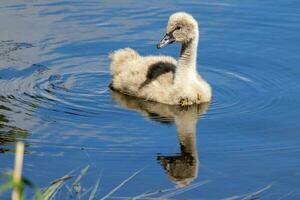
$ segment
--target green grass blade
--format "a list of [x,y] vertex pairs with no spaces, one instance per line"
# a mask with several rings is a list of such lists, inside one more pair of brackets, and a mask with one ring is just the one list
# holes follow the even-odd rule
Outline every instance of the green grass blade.
[[13,188],[14,184],[12,180],[9,181],[0,185],[0,193],[1,193],[9,189]]
[[100,183],[100,179],[99,177],[92,191],[91,192],[89,199],[90,200],[94,200],[95,199],[95,195],[98,189]]
[[101,198],[101,200],[104,200],[111,196],[111,195],[119,189],[133,178],[140,173],[143,169],[140,170],[134,173],[129,177],[126,179],[116,187],[110,192],[108,194]]
[[90,166],[88,164],[86,167],[82,169],[80,173],[73,183],[72,186],[74,190],[78,193],[80,193],[81,190],[80,183],[79,183],[82,178],[87,172]]
[[241,195],[237,195],[229,197],[222,199],[223,200],[238,200],[236,199],[243,200],[248,200],[252,199],[252,198],[260,193],[264,192],[264,191],[269,189],[273,186],[271,185],[267,185],[267,186],[255,192],[251,193],[246,193]]
[[52,199],[61,187],[65,182],[66,181],[71,178],[73,177],[69,175],[66,175],[62,177],[53,181],[50,186],[45,189],[42,193],[42,196],[43,200],[48,200]]
[[259,190],[248,195],[241,200],[248,200],[257,195],[271,188],[272,187],[271,183],[270,185],[268,185],[265,187]]
[[43,197],[43,196],[40,190],[36,188],[35,190],[35,194],[34,192],[35,195],[34,199],[37,200],[44,200]]

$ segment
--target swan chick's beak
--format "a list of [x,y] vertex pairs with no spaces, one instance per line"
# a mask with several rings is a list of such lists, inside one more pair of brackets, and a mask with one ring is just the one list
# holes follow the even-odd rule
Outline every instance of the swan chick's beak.
[[167,44],[171,44],[171,43],[175,42],[175,40],[173,36],[171,35],[173,34],[168,34],[167,32],[163,38],[157,45],[157,49],[159,49],[167,45]]

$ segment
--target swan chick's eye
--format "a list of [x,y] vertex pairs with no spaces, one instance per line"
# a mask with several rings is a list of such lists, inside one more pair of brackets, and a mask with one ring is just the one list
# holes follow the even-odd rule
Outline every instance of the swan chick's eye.
[[182,27],[178,26],[174,29],[176,30],[180,30],[181,28]]

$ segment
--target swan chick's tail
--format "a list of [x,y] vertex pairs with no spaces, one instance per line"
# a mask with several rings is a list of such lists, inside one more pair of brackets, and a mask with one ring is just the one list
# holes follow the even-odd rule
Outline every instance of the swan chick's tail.
[[130,48],[123,48],[125,49],[120,49],[113,52],[109,55],[110,60],[111,58],[111,62],[110,69],[111,67],[111,72],[113,76],[118,74],[122,71],[122,67],[125,62],[131,60],[139,58],[140,56],[137,52]]

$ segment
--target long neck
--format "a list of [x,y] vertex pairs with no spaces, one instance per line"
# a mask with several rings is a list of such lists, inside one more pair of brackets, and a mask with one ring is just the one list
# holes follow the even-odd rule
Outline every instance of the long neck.
[[183,148],[183,150],[185,153],[189,153],[193,155],[197,155],[196,136],[196,128],[197,118],[198,116],[190,112],[185,112],[175,117],[175,121],[180,144]]
[[183,43],[181,49],[180,55],[176,72],[175,83],[177,82],[182,83],[183,80],[186,80],[190,78],[196,74],[196,65],[197,55],[198,37],[198,33],[197,36],[192,40],[186,43]]

